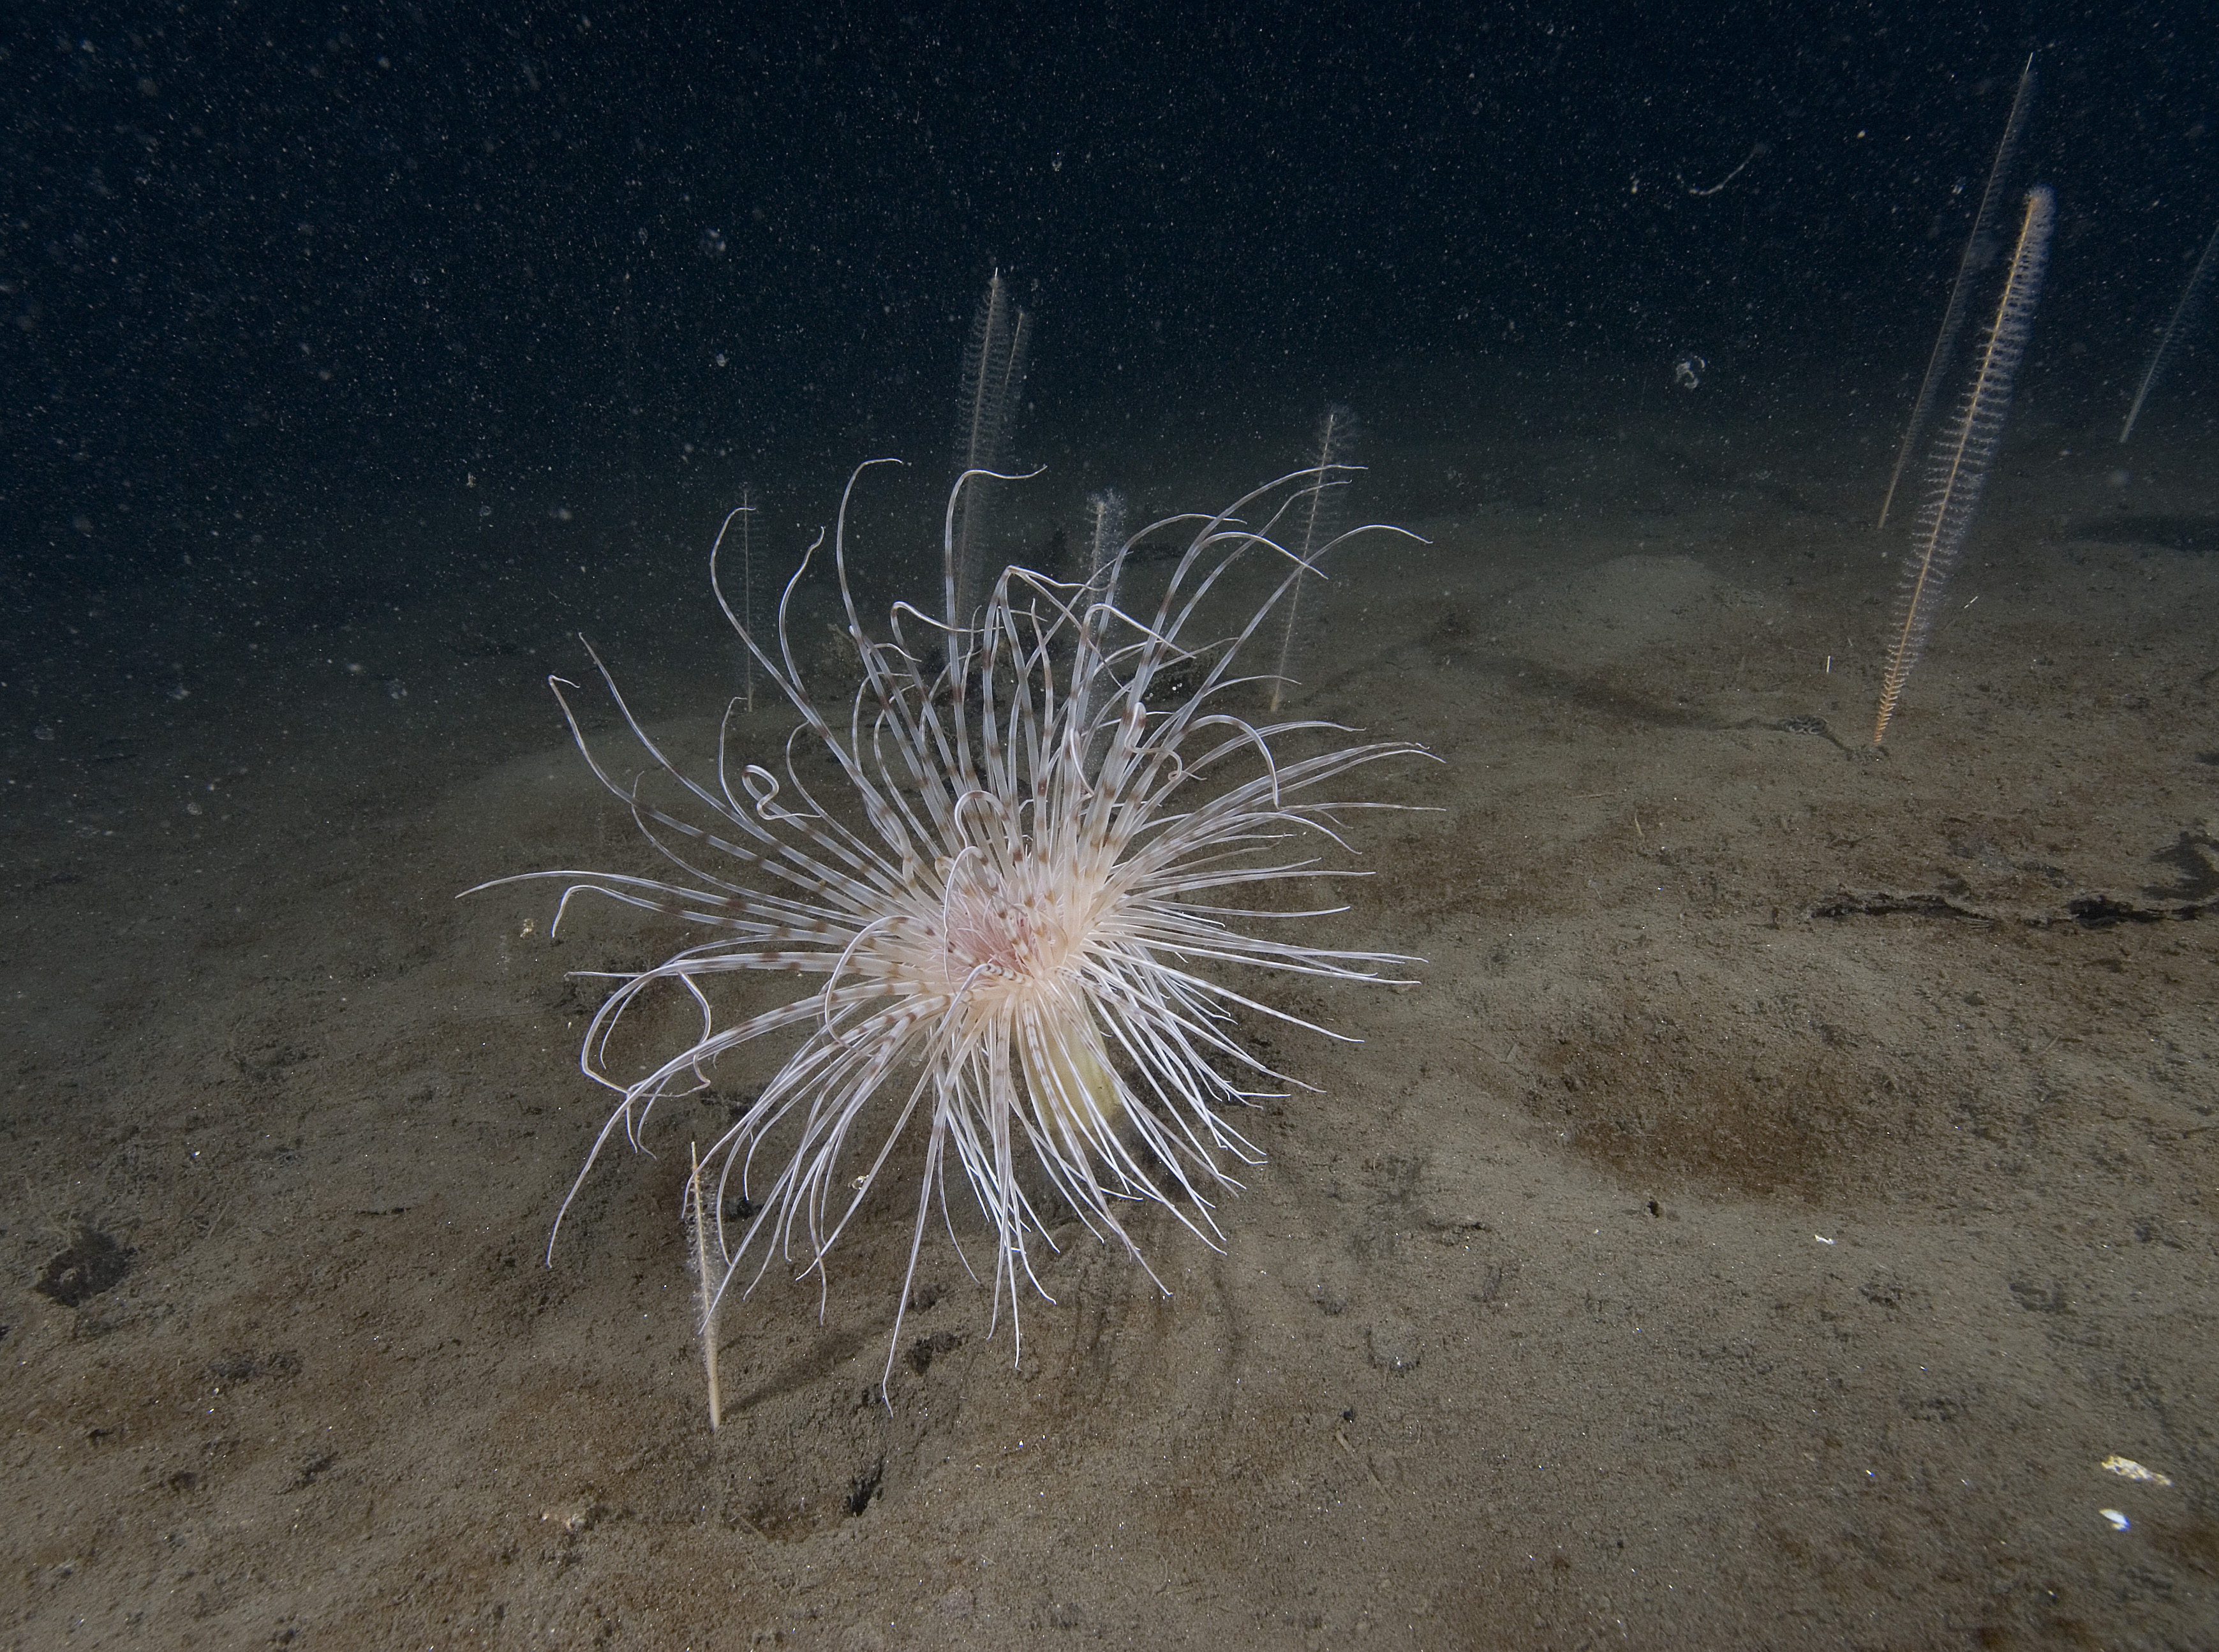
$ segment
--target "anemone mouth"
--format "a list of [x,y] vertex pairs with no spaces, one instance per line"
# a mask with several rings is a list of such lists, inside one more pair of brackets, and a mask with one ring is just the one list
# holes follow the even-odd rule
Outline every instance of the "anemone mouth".
[[971,980],[981,997],[1022,998],[1084,969],[1090,948],[1103,934],[1114,901],[1106,879],[1090,868],[1061,867],[1036,854],[1018,865],[1009,878],[987,879],[960,860],[949,866],[947,875],[946,973],[952,985]]
[[[865,628],[847,576],[848,506],[872,460],[851,475],[829,549],[859,679],[843,720],[829,718],[804,685],[788,629],[795,593],[827,536],[805,551],[767,637],[741,624],[710,565],[719,607],[799,717],[780,769],[733,760],[728,714],[712,781],[686,774],[648,736],[597,655],[595,668],[669,802],[611,773],[585,737],[562,679],[550,679],[586,761],[674,870],[657,879],[572,870],[523,875],[566,880],[560,907],[587,891],[704,927],[712,937],[615,983],[587,1028],[581,1069],[618,1096],[556,1220],[556,1231],[601,1152],[619,1133],[637,1150],[658,1102],[706,1089],[720,1059],[766,1034],[786,1033],[793,1047],[759,1095],[702,1156],[687,1198],[704,1220],[705,1320],[780,1263],[826,1288],[828,1258],[908,1136],[923,1145],[908,1260],[888,1354],[889,1376],[933,1208],[973,1278],[947,1191],[951,1157],[992,1240],[995,1322],[1006,1302],[1016,1340],[1021,1282],[1040,1292],[1029,1246],[1051,1239],[1054,1206],[1147,1268],[1124,1215],[1153,1204],[1214,1244],[1213,1194],[1238,1189],[1227,1164],[1261,1162],[1225,1114],[1291,1084],[1235,1037],[1236,1018],[1255,1015],[1342,1038],[1222,980],[1226,970],[1383,982],[1401,955],[1308,947],[1264,928],[1336,911],[1267,911],[1238,904],[1241,891],[1325,873],[1346,814],[1395,804],[1317,801],[1316,789],[1365,763],[1428,753],[1409,742],[1342,742],[1349,730],[1308,720],[1254,721],[1255,680],[1236,675],[1241,650],[1310,568],[1273,536],[1301,501],[1333,483],[1325,466],[1282,477],[1215,513],[1167,519],[1131,537],[1087,582],[1010,567],[977,612],[958,620],[954,525],[969,472],[952,489],[943,532],[946,608],[936,618],[898,602],[881,635]],[[614,1054],[618,1028],[649,994],[678,994],[699,1029],[689,1043],[639,1072]],[[1190,641],[1206,602],[1244,560],[1277,577],[1229,635]],[[819,978],[817,988],[752,1015],[727,1015],[724,975],[765,970]],[[1168,540],[1179,546],[1152,605],[1131,605],[1125,574],[1137,546]]]

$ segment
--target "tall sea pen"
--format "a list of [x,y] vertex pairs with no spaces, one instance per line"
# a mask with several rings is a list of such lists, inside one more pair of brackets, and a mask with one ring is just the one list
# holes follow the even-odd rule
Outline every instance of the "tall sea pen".
[[2183,333],[2184,323],[2192,318],[2200,289],[2212,264],[2215,247],[2219,249],[2219,227],[2215,227],[2149,363],[2123,426],[2119,440],[2123,444],[2129,438],[2145,402],[2158,379],[2176,340]]
[[[718,545],[735,521],[739,524],[738,547],[742,572],[741,583],[742,607],[739,620],[743,633],[752,631],[755,623],[752,603],[753,568],[751,522],[757,507],[753,506],[751,488],[743,484],[741,504],[728,514],[718,537]],[[755,660],[752,653],[743,649],[744,666],[743,694],[744,708],[750,715],[755,711]]]
[[1962,256],[1944,317],[1921,382],[1876,526],[1885,530],[1903,473],[1926,427],[1941,387],[1948,375],[1964,322],[1975,275],[1992,260],[2000,235],[1999,218],[2011,163],[2021,142],[2036,84],[2033,54],[2029,55]]
[[[1089,496],[1086,502],[1089,539],[1085,588],[1091,600],[1114,611],[1125,562],[1127,506],[1123,494],[1113,487]],[[1097,763],[1108,740],[1107,730],[1094,733],[1088,755],[1089,763]],[[1097,682],[1097,689],[1108,684]]]
[[691,1170],[685,1196],[685,1214],[690,1238],[689,1270],[695,1274],[698,1299],[697,1332],[701,1341],[712,1431],[716,1432],[721,1425],[721,1388],[718,1355],[718,1345],[717,1325],[722,1271],[716,1249],[716,1228],[707,1211],[698,1143],[690,1143]]
[[993,496],[987,484],[995,473],[1009,469],[1011,435],[1029,357],[1032,326],[1029,311],[1012,307],[1004,281],[997,270],[976,312],[964,355],[955,454],[958,474],[980,473],[981,479],[956,494],[952,568],[957,614],[967,618],[980,601],[985,519]]
[[1115,582],[1122,563],[1118,554],[1124,542],[1127,506],[1122,493],[1109,488],[1087,498],[1088,548],[1087,586],[1114,607],[1116,599]]
[[1970,530],[2005,425],[2016,375],[2034,321],[2054,215],[2054,195],[2048,187],[2037,185],[2029,192],[2007,283],[1979,358],[1973,382],[1959,411],[1937,441],[1930,463],[1929,494],[1918,519],[1899,599],[1895,638],[1876,713],[1871,744],[1879,748],[1909,674],[1918,659],[1932,629],[1949,574]]
[[1327,546],[1337,542],[1333,530],[1339,519],[1347,481],[1333,473],[1346,469],[1354,424],[1353,415],[1346,406],[1329,405],[1320,424],[1312,485],[1299,504],[1299,529],[1291,543],[1301,566],[1286,600],[1281,646],[1268,709],[1277,713],[1290,680],[1288,673],[1294,655],[1304,587],[1321,577],[1315,565]]

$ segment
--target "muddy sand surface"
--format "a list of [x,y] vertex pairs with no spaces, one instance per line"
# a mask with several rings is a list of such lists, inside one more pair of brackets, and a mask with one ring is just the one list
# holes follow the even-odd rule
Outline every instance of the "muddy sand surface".
[[[2209,450],[2150,438],[2127,475],[2098,434],[2029,418],[2016,432],[1883,757],[1866,755],[1899,539],[1870,531],[1886,459],[1791,421],[1691,434],[1633,420],[1382,454],[1364,503],[1433,541],[1375,547],[1329,593],[1296,704],[1442,757],[1367,773],[1360,789],[1431,810],[1359,820],[1362,880],[1314,936],[1423,956],[1414,988],[1278,986],[1274,1000],[1364,1041],[1248,1028],[1266,1057],[1313,1086],[1241,1121],[1265,1152],[1211,1251],[1159,1212],[1134,1229],[1170,1295],[1068,1222],[1022,1316],[1022,1360],[944,1241],[930,1249],[880,1400],[911,1205],[905,1188],[843,1239],[828,1300],[774,1277],[722,1320],[724,1427],[709,1431],[679,1212],[689,1141],[720,1129],[743,1070],[589,1179],[546,1266],[548,1226],[606,1109],[575,1061],[599,984],[566,972],[646,966],[684,938],[656,918],[585,905],[551,943],[554,886],[456,892],[510,870],[649,865],[648,851],[569,747],[543,678],[584,674],[581,616],[646,722],[699,755],[736,671],[697,554],[596,584],[510,592],[467,580],[316,624],[209,627],[147,598],[140,679],[67,717],[34,706],[5,730],[3,1332],[5,1645],[168,1647],[2196,1647],[2219,1622],[2219,1359],[2211,1198],[2219,1196],[2219,506]],[[1203,504],[1254,477],[1209,474],[1165,494]],[[190,699],[165,695],[172,645],[194,648]]]

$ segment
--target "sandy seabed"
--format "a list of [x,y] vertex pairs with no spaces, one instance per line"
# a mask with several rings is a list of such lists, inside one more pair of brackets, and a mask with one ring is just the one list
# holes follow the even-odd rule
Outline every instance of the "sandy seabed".
[[[1423,955],[1416,988],[1284,987],[1277,1000],[1364,1041],[1252,1028],[1267,1058],[1315,1087],[1244,1121],[1264,1150],[1215,1254],[1159,1213],[1136,1229],[1171,1296],[1074,1226],[1023,1316],[1023,1361],[946,1245],[927,1252],[887,1397],[877,1397],[910,1226],[904,1190],[844,1239],[828,1302],[774,1279],[723,1318],[725,1426],[709,1432],[679,1213],[687,1143],[727,1117],[724,1085],[595,1172],[545,1267],[547,1226],[605,1110],[575,1051],[599,987],[566,971],[643,966],[679,944],[674,925],[585,908],[551,944],[552,886],[455,892],[513,869],[647,865],[630,822],[569,749],[542,679],[585,668],[561,603],[464,580],[348,624],[199,634],[187,700],[149,663],[140,709],[65,717],[34,706],[6,729],[3,1272],[5,1645],[175,1647],[2199,1647],[2219,1625],[2219,1363],[2210,1197],[2219,1191],[2219,505],[2210,444],[2139,433],[2130,474],[2104,433],[2043,419],[2021,419],[1883,757],[1865,755],[1899,539],[1871,530],[1886,458],[1812,419],[1693,429],[1663,412],[1549,423],[1382,450],[1363,506],[1426,533],[1343,569],[1302,671],[1303,707],[1439,753],[1358,783],[1433,811],[1360,821],[1365,871],[1318,939]],[[624,603],[577,597],[643,717],[699,754],[737,668],[692,551]],[[1211,503],[1254,480],[1188,465],[1159,503]]]

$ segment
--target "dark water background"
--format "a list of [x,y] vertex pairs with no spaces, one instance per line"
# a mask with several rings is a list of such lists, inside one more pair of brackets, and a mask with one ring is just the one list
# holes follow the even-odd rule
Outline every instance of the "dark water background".
[[[1356,402],[1383,448],[1438,431],[1600,415],[1673,394],[1675,362],[1701,358],[1700,398],[1723,419],[1812,413],[1893,433],[1916,385],[2021,67],[2036,52],[2042,81],[2017,173],[2057,189],[2060,225],[2022,399],[2122,408],[2219,209],[2219,26],[2203,6],[1603,7],[1082,8],[1068,15],[864,8],[26,7],[6,26],[0,252],[0,638],[12,732],[171,692],[191,674],[177,640],[259,626],[331,634],[433,594],[502,607],[585,571],[577,608],[619,603],[626,586],[589,577],[628,556],[693,555],[747,481],[778,543],[820,519],[848,463],[881,451],[943,466],[971,307],[998,267],[1038,325],[1018,448],[1078,490],[1163,450],[1243,445],[1290,463],[1328,395]],[[2169,369],[2170,418],[2199,417],[2212,357],[2192,341]]]
[[[2219,7],[2174,4],[899,9],[275,5],[22,5],[0,14],[0,1337],[22,1395],[0,1437],[1,1643],[457,1643],[1035,1647],[1078,1625],[1139,1646],[1569,1645],[2205,1646],[2219,1533],[2210,1481],[2214,987],[2216,332],[2191,327],[2126,449],[2117,426],[2219,211]],[[1220,503],[1299,464],[1328,398],[1359,415],[1358,509],[1424,529],[1329,569],[1293,656],[1302,710],[1439,753],[1363,792],[1422,811],[1358,820],[1367,873],[1324,941],[1418,954],[1422,987],[1287,1005],[1367,1042],[1257,1045],[1319,1093],[1258,1119],[1267,1152],[1216,1253],[1161,1225],[1163,1282],[1074,1243],[1016,1363],[954,1264],[879,1404],[910,1217],[858,1224],[826,1329],[809,1286],[727,1313],[725,1429],[706,1436],[678,1220],[686,1137],[738,1092],[658,1116],[657,1159],[611,1149],[547,1269],[547,1229],[604,1109],[575,1065],[597,972],[650,967],[672,928],[577,903],[557,945],[554,885],[457,893],[533,866],[662,867],[575,755],[544,679],[559,673],[619,788],[643,764],[578,643],[589,635],[642,720],[703,777],[742,664],[704,578],[714,525],[752,487],[767,586],[873,455],[854,571],[864,613],[930,592],[970,317],[998,269],[1038,329],[1000,550],[1050,558],[1090,488],[1122,485],[1139,516]],[[1904,537],[1872,524],[2027,55],[2042,83],[2007,194],[2052,185],[2059,226],[1994,486],[1886,758],[1862,761]],[[790,628],[824,705],[855,692],[821,583]],[[793,721],[766,695],[731,749],[767,758]]]

